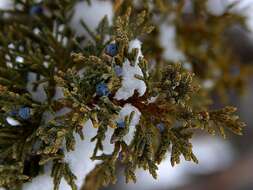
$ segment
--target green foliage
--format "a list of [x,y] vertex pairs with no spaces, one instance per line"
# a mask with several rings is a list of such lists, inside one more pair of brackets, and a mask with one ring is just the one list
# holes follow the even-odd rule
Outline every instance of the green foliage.
[[57,161],[53,163],[53,166],[51,175],[54,179],[54,185],[55,183],[54,190],[58,190],[59,188],[60,183],[62,178],[64,177],[73,190],[77,190],[77,186],[75,185],[75,181],[76,177],[71,171],[67,163],[64,163]]
[[[83,20],[81,24],[89,36],[84,35],[77,37],[74,30],[69,25],[73,13],[72,9],[76,1],[65,0],[57,1],[45,0],[40,4],[51,14],[30,15],[29,11],[32,6],[36,5],[35,1],[14,0],[14,11],[1,11],[0,23],[2,27],[0,33],[0,186],[9,189],[22,189],[22,184],[31,180],[42,172],[45,165],[52,164],[51,175],[54,182],[54,189],[58,190],[62,177],[66,180],[73,190],[77,189],[75,183],[76,177],[64,158],[66,152],[75,150],[75,141],[74,134],[78,133],[83,140],[85,136],[82,132],[85,123],[90,119],[97,130],[97,134],[91,138],[91,143],[95,143],[95,148],[91,159],[101,161],[86,177],[82,190],[98,189],[108,184],[116,182],[116,171],[118,162],[125,167],[126,182],[132,181],[136,182],[135,170],[140,167],[148,171],[156,179],[158,166],[170,151],[171,165],[179,164],[181,155],[188,161],[198,162],[192,150],[191,138],[197,129],[205,130],[211,134],[218,130],[225,138],[225,130],[229,130],[240,136],[245,125],[235,114],[236,108],[228,107],[217,110],[210,110],[208,92],[200,87],[200,83],[210,76],[205,71],[212,72],[217,68],[227,71],[231,54],[219,50],[224,49],[224,40],[219,38],[226,28],[233,23],[243,23],[244,19],[240,15],[228,13],[219,17],[208,14],[201,1],[194,0],[194,21],[188,23],[184,20],[182,11],[185,1],[180,1],[173,3],[161,0],[152,1],[153,9],[148,6],[148,1],[144,1],[143,7],[137,8],[132,5],[132,1],[114,2],[116,18],[110,27],[107,17],[103,18],[95,31],[91,30]],[[137,79],[144,81],[147,87],[146,93],[140,97],[135,93],[130,99],[118,101],[114,98],[116,91],[121,87],[122,77],[118,77],[114,69],[115,65],[122,66],[127,58],[133,66],[138,56],[138,48],[128,52],[130,41],[137,38],[143,40],[144,57],[139,60],[139,66],[144,76],[136,75]],[[158,43],[159,27],[164,18],[172,13],[176,14],[175,23],[179,48],[183,51],[193,66],[193,73],[184,69],[180,63],[171,63],[161,57],[162,49]],[[124,120],[125,128],[117,128],[116,119],[121,109],[126,103],[133,104],[142,114],[138,125],[130,126],[135,113],[133,112]],[[19,122],[19,126],[11,126],[6,119],[12,117],[11,113],[14,109],[25,105],[32,110],[30,118],[26,121],[14,116],[12,118]],[[32,72],[36,75],[36,80],[31,84],[34,92],[41,88],[46,97],[44,101],[33,98],[33,93],[27,89],[28,77]],[[114,147],[114,151],[110,154],[98,153],[104,150],[104,141],[109,128],[115,129],[111,138],[111,143]],[[118,45],[118,53],[115,57],[111,57],[105,53],[105,47],[112,42]],[[96,87],[99,83],[105,84],[110,92],[109,96],[97,96]],[[130,144],[125,143],[124,138],[129,132],[130,127],[135,127],[135,134]],[[203,41],[208,41],[208,50],[204,52],[199,52]],[[54,98],[58,88],[63,92],[63,96],[59,98]],[[164,123],[164,130],[160,131],[156,128],[159,123]],[[199,14],[200,8],[208,19],[204,20]],[[67,107],[67,111],[61,115],[57,114]],[[156,66],[152,68],[151,60],[156,61]],[[233,82],[233,78],[229,77],[225,80]],[[45,119],[47,114],[51,115],[51,119]],[[154,16],[158,16],[158,21],[154,22]],[[220,89],[225,91],[223,82]],[[206,69],[198,69],[201,62],[201,66]],[[195,32],[188,32],[190,27]],[[9,17],[1,16],[8,13]],[[149,100],[155,97],[155,101]]]

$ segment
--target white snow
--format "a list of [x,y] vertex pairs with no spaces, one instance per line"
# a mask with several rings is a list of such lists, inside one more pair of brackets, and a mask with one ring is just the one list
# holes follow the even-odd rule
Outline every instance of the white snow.
[[128,134],[123,138],[126,143],[128,144],[132,141],[134,134],[135,130],[136,130],[135,126],[139,123],[141,115],[141,112],[135,107],[130,104],[125,104],[119,113],[118,121],[119,120],[124,121],[125,119],[125,117],[130,116],[131,113],[134,112],[134,115],[131,121]]
[[119,114],[119,118],[117,119],[122,120],[124,121],[125,117],[130,116],[131,113],[134,112],[134,115],[131,121],[130,126],[134,127],[138,124],[140,119],[141,113],[138,109],[130,104],[125,104],[121,110],[120,110]]
[[137,40],[139,39],[135,39],[129,42],[129,47],[128,52],[131,53],[133,49],[138,49],[138,52],[136,60],[134,64],[135,65],[139,63],[139,58],[143,58],[143,55],[141,49],[141,43],[142,45],[141,41]]
[[184,62],[182,65],[185,70],[186,68],[186,70],[191,72],[193,70],[192,65],[192,64],[188,62]]
[[153,179],[151,175],[146,171],[139,169],[137,171],[137,184],[129,183],[131,184],[125,184],[123,173],[120,175],[119,182],[123,190],[142,189],[142,190],[165,189],[169,189],[181,186],[188,183],[191,179],[191,173],[200,174],[205,174],[211,172],[222,170],[227,167],[232,163],[234,157],[234,153],[231,146],[228,141],[224,141],[224,140],[217,137],[209,136],[205,136],[201,137],[193,138],[193,151],[199,160],[199,164],[195,164],[191,162],[183,161],[183,157],[180,164],[173,167],[170,164],[170,154],[158,167],[158,180]]
[[17,56],[16,58],[16,62],[21,63],[25,62],[24,61],[24,58],[20,56]]
[[[98,162],[99,161],[91,161],[89,158],[92,156],[93,150],[95,147],[95,143],[91,143],[89,138],[83,141],[80,138],[76,133],[75,137],[76,141],[76,145],[75,150],[70,152],[66,152],[65,157],[65,161],[69,163],[73,173],[77,176],[76,185],[77,183],[78,189],[79,189],[83,183],[84,179],[86,176],[93,168]],[[96,132],[96,128],[95,130],[90,119],[85,125],[83,131],[83,132],[87,137],[91,137],[95,136]],[[65,183],[61,183],[60,189],[63,190],[67,190],[66,183],[65,181]],[[87,134],[87,129],[85,128],[89,128],[89,134]],[[71,190],[70,187],[69,190]]]
[[[66,152],[65,159],[65,161],[69,163],[73,173],[77,176],[76,184],[77,184],[79,190],[81,186],[85,177],[94,167],[98,162],[94,161],[92,161],[89,159],[92,155],[95,144],[90,142],[90,138],[96,135],[96,131],[97,130],[92,127],[92,122],[89,120],[84,126],[83,131],[86,137],[90,137],[84,140],[81,140],[78,134],[75,134],[76,144],[75,150],[70,152]],[[46,190],[53,189],[53,184],[52,179],[50,176],[50,166],[48,166],[44,174],[41,175],[33,179],[31,182],[24,184],[24,190],[35,190],[39,189]],[[71,190],[64,178],[61,182],[60,186],[60,190]]]
[[214,15],[218,15],[217,16],[221,15],[225,12],[226,8],[228,5],[228,1],[226,0],[208,0],[207,3],[207,8],[210,13]]
[[240,3],[240,7],[238,8],[238,12],[244,14],[247,18],[246,22],[249,28],[251,33],[250,35],[252,35],[253,29],[253,0],[245,0]]
[[199,164],[190,164],[189,162],[185,162],[183,163],[187,165],[186,172],[189,173],[207,174],[213,172],[222,170],[230,166],[231,162],[232,163],[235,156],[232,146],[229,142],[217,136],[218,137],[210,136],[203,136],[201,137],[197,137],[192,139],[193,147],[193,151],[197,157],[199,161]]
[[127,59],[124,61],[122,70],[122,86],[118,90],[116,93],[114,98],[118,100],[126,100],[134,95],[135,89],[139,94],[139,96],[143,96],[145,93],[147,88],[145,82],[142,80],[138,79],[135,77],[136,75],[143,76],[142,70],[141,69],[138,64],[139,62],[139,58],[142,58],[143,56],[141,50],[141,43],[137,38],[129,43],[129,52],[130,52],[135,48],[139,49],[138,54],[136,60],[136,61],[133,66],[131,64],[129,60]]
[[[36,73],[30,72],[29,71],[27,78],[28,78],[28,82],[26,87],[29,92],[32,96],[33,100],[40,102],[44,102],[46,100],[47,96],[44,89],[44,85],[48,84],[46,83],[44,83],[40,84],[36,90],[35,92],[33,89],[34,85],[33,83],[37,81],[36,77]],[[40,78],[43,79],[43,77]]]
[[110,24],[112,24],[113,16],[113,6],[111,2],[109,1],[92,0],[92,2],[90,6],[86,1],[80,2],[77,3],[74,9],[74,16],[71,22],[71,26],[77,31],[77,35],[82,35],[87,32],[83,29],[83,28],[80,23],[80,20],[84,20],[90,29],[94,31],[103,17],[106,15]]
[[207,7],[210,12],[211,13],[215,15],[219,15],[223,14],[226,9],[226,7],[232,3],[237,3],[237,5],[231,10],[234,12],[245,15],[247,19],[246,18],[246,22],[252,33],[253,31],[253,0],[208,0],[207,5]]
[[[29,183],[25,183],[23,186],[23,190],[29,190],[46,189],[53,189],[53,180],[50,176],[50,172],[48,171],[43,174],[35,178],[30,182]],[[68,190],[66,189],[60,189],[63,190]]]
[[162,24],[160,27],[160,36],[159,40],[162,47],[164,48],[163,57],[168,60],[173,61],[180,61],[185,60],[185,57],[183,53],[177,48],[176,41],[176,30],[174,25],[170,24],[165,23],[167,24]]
[[7,0],[1,0],[0,3],[0,10],[3,9],[8,9],[12,7],[12,2]]
[[13,118],[11,117],[7,117],[6,120],[11,126],[17,126],[21,125],[21,123]]
[[207,79],[202,82],[202,87],[206,89],[210,89],[214,87],[215,83],[215,81],[211,79]]

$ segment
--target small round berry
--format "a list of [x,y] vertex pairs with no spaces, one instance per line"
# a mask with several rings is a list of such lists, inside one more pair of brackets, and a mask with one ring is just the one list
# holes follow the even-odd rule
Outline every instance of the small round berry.
[[18,113],[19,117],[20,117],[25,120],[29,119],[30,117],[30,108],[28,107],[21,107],[18,111]]
[[118,77],[122,76],[123,72],[123,69],[118,65],[117,64],[114,68],[115,72]]
[[121,120],[122,121],[117,121],[117,127],[120,128],[124,128],[125,126],[125,122]]
[[117,45],[115,43],[107,45],[105,49],[105,53],[111,56],[112,57],[116,56],[118,52],[118,50]]
[[109,94],[110,93],[108,88],[106,84],[104,83],[99,83],[96,87],[96,94],[99,96],[108,96]]
[[156,127],[160,130],[158,131],[163,132],[165,129],[165,125],[162,123],[157,124]]
[[39,5],[35,5],[31,7],[30,11],[30,15],[36,15],[44,13],[43,12],[43,7]]
[[14,117],[18,116],[18,110],[17,109],[13,109],[10,113],[10,115]]

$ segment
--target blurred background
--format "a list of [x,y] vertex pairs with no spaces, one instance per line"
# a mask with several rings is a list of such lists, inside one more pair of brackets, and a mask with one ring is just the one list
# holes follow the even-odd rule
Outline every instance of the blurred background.
[[[246,122],[247,126],[242,137],[234,136],[230,136],[226,141],[219,137],[208,136],[203,134],[195,135],[193,142],[193,149],[199,160],[199,165],[183,161],[180,165],[172,168],[170,164],[169,157],[159,166],[158,179],[154,180],[149,173],[141,170],[137,172],[137,184],[125,184],[123,173],[120,168],[117,175],[119,175],[117,184],[104,188],[104,190],[130,190],[134,189],[145,190],[253,190],[253,110],[253,75],[248,81],[248,85],[245,92],[241,97],[233,94],[229,97],[229,104],[237,106],[242,120]],[[241,0],[236,10],[247,17],[248,31],[236,27],[229,32],[229,37],[231,45],[240,59],[245,64],[253,64],[253,0]],[[92,6],[88,6],[85,2],[78,3],[76,7],[76,13],[71,24],[78,29],[79,18],[83,18],[93,30],[104,15],[108,15],[110,21],[114,13],[113,12],[111,1],[104,1],[92,0]],[[170,57],[174,60],[180,59],[181,53],[176,49],[175,40],[175,32],[169,28],[163,28],[161,36],[163,36],[162,43],[165,49],[166,57]],[[220,14],[224,11],[224,7],[232,0],[209,0],[208,3],[209,10],[215,14]],[[82,161],[77,163],[84,163],[85,167],[90,170],[94,165],[89,159],[85,160],[81,156]],[[0,8],[3,9],[11,7],[10,0],[0,0]],[[93,149],[89,142],[77,142],[84,146],[86,150],[85,154]],[[85,134],[94,134],[94,131],[89,131]],[[29,185],[24,189],[33,189]],[[77,32],[84,32],[80,30]]]

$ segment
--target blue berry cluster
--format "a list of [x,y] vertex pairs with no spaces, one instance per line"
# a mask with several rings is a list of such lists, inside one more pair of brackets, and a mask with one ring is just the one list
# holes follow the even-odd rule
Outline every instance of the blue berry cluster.
[[164,123],[160,123],[156,125],[157,129],[159,129],[160,132],[163,132],[165,130],[165,126]]
[[28,120],[30,117],[31,113],[30,113],[31,111],[29,107],[24,106],[20,108],[17,110],[18,109],[14,109],[11,113],[12,116],[16,116],[17,118],[17,116],[23,119],[24,120]]
[[36,15],[44,13],[43,12],[43,7],[40,5],[35,5],[31,7],[30,11],[30,15]]
[[99,83],[96,87],[96,94],[99,96],[108,96],[110,93],[108,88],[106,84],[102,82],[103,83]]
[[105,49],[105,53],[111,56],[112,57],[116,56],[118,52],[118,49],[116,44],[114,43],[107,45]]

